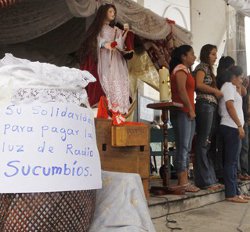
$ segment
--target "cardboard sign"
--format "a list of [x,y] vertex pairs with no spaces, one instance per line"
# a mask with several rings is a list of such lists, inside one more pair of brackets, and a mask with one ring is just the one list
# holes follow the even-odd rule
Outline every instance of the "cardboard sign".
[[94,118],[91,110],[71,104],[55,103],[49,103],[43,104],[39,102],[35,102],[31,104],[11,105],[0,106],[0,113],[0,193],[42,192],[67,191],[96,189],[101,188],[101,169],[99,155],[97,148],[96,141]]

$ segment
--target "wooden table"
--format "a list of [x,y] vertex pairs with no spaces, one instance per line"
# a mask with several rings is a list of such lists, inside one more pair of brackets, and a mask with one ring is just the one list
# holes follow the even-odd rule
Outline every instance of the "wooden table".
[[172,109],[177,109],[183,107],[183,105],[179,103],[173,102],[160,102],[156,103],[148,104],[147,107],[156,110],[160,110],[162,111],[163,131],[163,177],[163,187],[155,187],[151,188],[151,192],[158,194],[163,194],[172,193],[174,192],[170,190],[170,175],[171,177],[170,169],[170,165],[168,151],[168,124],[167,126],[168,118],[168,111]]

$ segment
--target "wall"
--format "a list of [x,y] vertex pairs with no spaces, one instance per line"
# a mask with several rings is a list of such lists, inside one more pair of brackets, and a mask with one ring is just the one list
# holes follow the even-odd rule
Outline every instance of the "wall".
[[178,25],[188,30],[190,30],[190,5],[189,1],[185,0],[177,0],[179,1],[173,0],[153,0],[155,1],[149,0],[144,0],[144,7],[148,8],[163,17],[168,18],[175,21]]
[[211,1],[205,0],[190,0],[191,14],[191,29],[193,36],[193,45],[195,52],[196,56],[199,57],[200,50],[202,46],[208,43],[212,44],[217,45],[218,49],[218,59],[224,51],[226,42],[227,14],[227,6],[224,0],[215,0]]
[[190,30],[191,25],[190,22],[190,1],[188,0],[177,0],[179,1],[173,0],[134,0],[134,1],[151,10],[161,16],[173,20],[180,26],[188,30]]

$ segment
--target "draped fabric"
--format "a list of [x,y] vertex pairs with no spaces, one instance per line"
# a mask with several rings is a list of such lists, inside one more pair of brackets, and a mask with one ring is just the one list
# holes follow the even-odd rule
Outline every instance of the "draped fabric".
[[[170,31],[170,28],[166,26],[164,18],[161,17],[149,10],[130,0],[113,0],[118,12],[117,19],[120,23],[129,23],[135,33],[136,34],[149,39],[160,39],[165,38]],[[92,0],[66,0],[67,3],[72,14],[76,17],[85,17],[90,15],[94,13],[97,6],[103,2],[108,2],[105,0],[98,0],[100,1]]]
[[169,68],[169,63],[171,58],[171,54],[174,48],[175,48],[183,44],[191,44],[191,33],[185,30],[177,25],[172,21],[168,20],[166,20],[166,24],[171,28],[171,32],[163,39],[159,40],[154,40],[142,39],[143,41],[144,46],[149,55],[149,56],[157,70],[158,70],[164,66],[165,67]]
[[245,15],[250,17],[250,0],[224,0],[238,11]]
[[[54,1],[46,0],[14,0],[6,7],[0,7],[0,29],[1,33],[0,40],[0,44],[15,44],[36,38],[51,31],[75,17],[88,17],[92,15],[96,12],[97,6],[106,0],[52,0]],[[149,10],[130,0],[114,0],[114,4],[116,5],[118,11],[117,20],[121,23],[129,23],[133,31],[138,35],[144,38],[153,40],[164,39],[176,26],[171,27],[171,26],[165,23],[165,19],[161,17]],[[176,33],[180,33],[183,29],[179,30],[176,30]],[[184,36],[183,38],[187,38],[187,36],[184,32]]]
[[24,0],[15,4],[10,7],[0,8],[0,29],[1,33],[0,40],[0,44],[10,44],[23,42],[40,36],[54,29],[63,24],[73,17],[69,10],[67,5],[65,1],[59,0]]
[[4,57],[4,53],[11,53],[17,57],[24,58],[28,59],[32,61],[37,61],[49,63],[52,63],[58,66],[66,66],[70,67],[75,66],[76,61],[73,53],[78,50],[82,42],[82,39],[85,33],[85,18],[73,18],[68,21],[62,25],[55,29],[37,38],[20,43],[16,44],[12,44],[0,45],[0,57]]
[[169,32],[170,32],[171,28],[166,25],[165,20],[165,19],[161,17],[149,10],[130,0],[115,0],[115,5],[117,8],[118,13],[117,18],[119,22],[124,23],[128,23],[130,24],[132,29],[135,33],[136,34],[142,37],[149,39],[162,39],[166,37]]
[[[94,14],[98,3],[94,0],[55,0],[51,1],[47,0],[23,0],[7,7],[0,8],[0,29],[1,33],[0,40],[0,44],[11,44],[18,43],[33,39],[49,32],[63,24],[74,17],[87,17]],[[134,2],[130,0],[116,0],[115,4],[118,10],[118,21],[129,23],[132,27],[135,33],[143,37],[151,39],[160,39],[166,37],[170,29],[164,25],[164,19]]]
[[0,105],[11,101],[18,103],[22,101],[27,103],[36,100],[47,102],[51,101],[56,98],[62,102],[71,102],[88,105],[88,101],[86,92],[84,88],[91,82],[95,81],[95,78],[88,72],[73,68],[63,67],[58,67],[51,64],[36,62],[30,62],[29,60],[16,58],[11,54],[6,54],[4,58],[0,60]]
[[155,232],[155,229],[151,219],[149,211],[145,197],[141,180],[140,176],[138,174],[130,173],[123,173],[102,171],[103,188],[97,191],[96,208],[93,221],[89,232]]
[[[94,15],[98,6],[105,0],[17,0],[13,0],[13,4],[3,8],[0,7],[0,29],[1,33],[0,40],[0,58],[5,52],[9,52],[20,58],[25,58],[30,60],[51,63],[61,66],[63,65],[72,67],[76,65],[76,62],[71,54],[78,50],[83,39],[86,27],[88,23]],[[118,13],[117,18],[120,23],[129,23],[133,32],[145,40],[144,44],[155,67],[158,69],[163,65],[168,66],[169,59],[172,48],[184,44],[191,44],[191,33],[172,23],[166,23],[166,19],[162,18],[151,11],[130,0],[114,0]],[[145,76],[144,80],[153,87],[157,89],[159,80],[154,70],[149,75]],[[137,71],[136,76],[139,76]]]
[[177,47],[183,44],[187,44],[191,45],[192,43],[192,37],[191,32],[190,32],[176,24],[172,24],[174,25],[171,25],[172,37],[173,35],[175,46]]
[[130,86],[131,96],[133,100],[136,98],[137,89],[138,87],[137,80],[139,79],[148,84],[153,88],[157,90],[159,90],[159,75],[155,67],[149,57],[148,53],[145,50],[144,52],[140,54],[134,53],[133,57],[132,59],[128,61],[128,66],[130,77]]
[[65,0],[67,4],[69,9],[73,16],[78,17],[87,17],[95,13],[95,11],[97,7],[97,1],[95,0]]
[[[164,39],[172,31],[176,34],[178,38],[185,41],[185,43],[190,43],[190,33],[184,29],[176,25],[166,24],[166,20],[148,9],[143,7],[137,3],[131,0],[114,0],[113,2],[118,10],[117,19],[120,23],[128,23],[134,32],[136,34],[144,38],[153,40]],[[97,7],[104,2],[109,2],[111,1],[103,0],[66,0],[67,3],[72,14],[76,17],[85,17],[90,15],[94,13]]]

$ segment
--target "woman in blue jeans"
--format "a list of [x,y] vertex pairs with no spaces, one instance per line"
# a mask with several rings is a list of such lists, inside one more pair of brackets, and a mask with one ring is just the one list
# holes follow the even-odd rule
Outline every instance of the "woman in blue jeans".
[[237,183],[237,166],[239,153],[240,143],[240,139],[244,138],[245,134],[243,127],[244,123],[244,119],[242,105],[241,89],[242,81],[242,75],[236,75],[230,71],[226,71],[219,76],[220,82],[222,86],[221,89],[223,96],[219,103],[219,113],[221,117],[220,128],[223,140],[223,145],[224,171],[225,195],[227,201],[239,203],[247,203],[250,198],[249,196],[241,195],[240,194]]
[[[211,140],[211,155],[214,165],[216,176],[216,177],[220,183],[224,183],[223,176],[223,153],[222,155],[223,147],[221,133],[219,133],[220,129],[220,117],[218,113],[217,113],[216,117],[215,128],[214,134]],[[221,88],[220,83],[220,74],[227,70],[228,70],[233,66],[235,65],[235,61],[232,57],[228,56],[222,56],[219,61],[219,63],[217,69],[217,76],[216,80],[217,86],[219,89]]]
[[175,103],[176,102],[183,104],[183,106],[181,109],[172,111],[170,113],[171,121],[173,125],[175,136],[176,149],[175,166],[177,171],[178,181],[178,187],[185,189],[186,192],[196,192],[200,189],[193,185],[188,182],[189,151],[191,150],[191,145],[194,132],[195,128],[195,119],[194,98],[195,82],[190,70],[196,58],[192,47],[188,45],[182,45],[174,50],[172,53],[170,64],[171,81],[172,99]]
[[194,72],[196,84],[196,91],[197,95],[196,100],[196,141],[195,152],[194,173],[194,177],[195,183],[199,188],[211,190],[217,190],[223,187],[223,186],[217,183],[216,177],[212,160],[210,156],[209,151],[211,143],[211,139],[213,131],[214,131],[216,114],[217,111],[218,99],[223,96],[222,92],[217,88],[215,76],[213,72],[213,66],[217,58],[217,47],[213,45],[207,44],[202,47],[200,54],[200,64],[196,67]]

